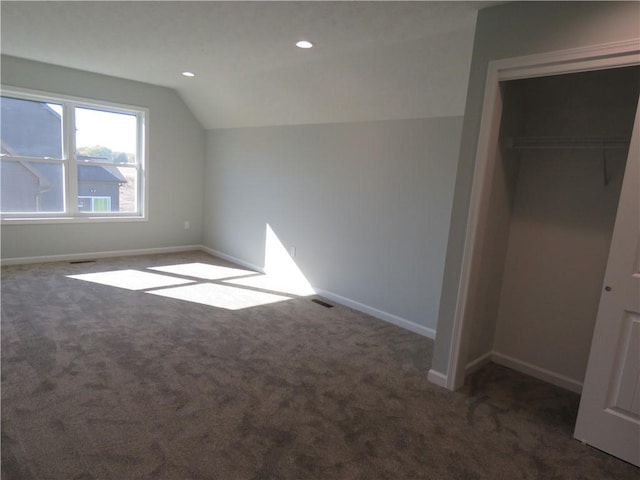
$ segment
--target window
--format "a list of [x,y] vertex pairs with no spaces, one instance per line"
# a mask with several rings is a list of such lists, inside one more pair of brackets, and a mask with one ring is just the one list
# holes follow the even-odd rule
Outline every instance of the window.
[[91,221],[103,219],[145,219],[146,184],[145,167],[146,110],[138,108],[43,94],[3,88],[0,99],[1,107],[0,137],[1,143],[0,170],[1,209],[3,221],[22,220],[45,221]]

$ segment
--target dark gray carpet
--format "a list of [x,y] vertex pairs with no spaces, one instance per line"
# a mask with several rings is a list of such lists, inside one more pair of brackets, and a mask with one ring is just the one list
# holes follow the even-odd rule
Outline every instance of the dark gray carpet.
[[[230,265],[200,252],[104,260],[80,264],[58,263],[2,268],[2,480],[174,479],[179,480],[225,479],[639,479],[638,469],[572,439],[579,396],[497,366],[489,366],[473,376],[463,390],[454,394],[428,383],[426,376],[431,358],[432,341],[344,307],[325,308],[303,297],[234,311],[66,277],[68,275],[129,269],[150,273],[149,267],[196,262]],[[171,277],[221,285],[223,279],[208,281],[167,273]],[[245,286],[244,292],[260,291]]]

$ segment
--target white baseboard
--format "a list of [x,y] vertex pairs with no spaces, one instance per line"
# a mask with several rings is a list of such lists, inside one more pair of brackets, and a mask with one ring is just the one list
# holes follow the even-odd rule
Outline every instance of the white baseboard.
[[491,354],[491,361],[546,382],[577,393],[581,393],[583,383],[570,378],[551,371],[520,360],[494,351]]
[[431,339],[435,339],[436,330],[420,325],[405,319],[389,313],[336,294],[325,290],[313,288],[321,296],[340,304],[370,315],[374,317],[413,332]]
[[86,260],[102,258],[156,254],[171,253],[176,253],[190,251],[197,251],[202,249],[200,245],[189,245],[187,246],[180,246],[124,250],[96,252],[77,254],[68,254],[25,257],[4,258],[0,259],[0,264],[4,266],[39,263]]
[[[487,352],[474,360],[468,363],[465,368],[465,376],[466,376],[478,370],[483,366],[491,362],[492,354],[494,352]],[[428,380],[432,383],[444,388],[447,388],[447,375],[435,370],[433,368],[429,370],[428,376]]]
[[428,380],[432,383],[441,387],[446,388],[447,380],[447,376],[433,369],[430,369],[428,373]]
[[205,246],[200,246],[199,248],[206,253],[244,267],[265,274],[264,268],[241,259],[210,248]]
[[[319,295],[337,303],[354,309],[413,332],[431,339],[435,339],[436,330],[415,323],[389,313],[347,298],[329,291],[316,288],[312,286],[312,289]],[[264,273],[264,268],[238,258],[210,248],[202,246],[201,250],[212,255],[259,272]]]
[[[524,374],[579,394],[582,392],[582,383],[573,379],[504,354],[495,351],[491,351],[482,355],[468,363],[465,368],[465,376],[466,376],[478,370],[485,365],[491,362],[501,365]],[[446,388],[447,375],[436,371],[432,369],[429,373],[428,379],[433,383]]]
[[484,354],[472,361],[467,364],[465,368],[465,376],[470,374],[478,370],[484,366],[492,361],[492,356],[494,352],[491,351]]
[[[474,360],[468,363],[465,368],[465,376],[466,376],[478,370],[483,366],[491,362],[493,352],[487,352]],[[432,383],[447,389],[447,375],[433,369],[430,369],[428,375],[428,380]]]

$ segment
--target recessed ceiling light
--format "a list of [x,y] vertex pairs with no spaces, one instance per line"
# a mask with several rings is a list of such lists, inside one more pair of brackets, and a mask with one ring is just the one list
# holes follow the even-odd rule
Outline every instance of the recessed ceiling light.
[[182,75],[186,77],[195,77],[195,74],[192,72],[188,71],[184,71],[183,73],[182,71]]
[[296,46],[303,49],[308,49],[313,47],[313,43],[309,42],[311,41],[301,40],[296,43]]

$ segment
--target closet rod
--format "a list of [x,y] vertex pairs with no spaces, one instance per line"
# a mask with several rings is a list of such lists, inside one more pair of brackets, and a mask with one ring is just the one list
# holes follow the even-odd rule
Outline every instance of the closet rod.
[[624,137],[565,137],[541,136],[539,137],[527,136],[525,137],[510,137],[502,139],[502,143],[505,148],[516,149],[547,149],[570,148],[587,148],[591,149],[616,148],[627,148],[631,139]]

